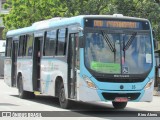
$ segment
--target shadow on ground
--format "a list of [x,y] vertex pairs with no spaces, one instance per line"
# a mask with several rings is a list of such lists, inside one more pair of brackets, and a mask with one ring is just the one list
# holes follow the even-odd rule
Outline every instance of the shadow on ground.
[[[101,103],[95,103],[77,102],[73,101],[72,104],[72,108],[68,109],[70,110],[68,111],[62,109],[62,111],[48,111],[44,114],[46,115],[48,114],[53,117],[121,117],[137,117],[139,112],[143,113],[148,111],[142,111],[138,109],[135,109],[127,107],[126,108],[122,110],[114,109],[111,104]],[[35,99],[28,99],[28,101],[30,101],[34,102],[51,106],[55,107],[60,108],[59,102],[58,98],[48,96],[44,96],[41,95],[37,96],[36,95]],[[10,96],[17,97],[18,97],[18,95],[12,95]]]

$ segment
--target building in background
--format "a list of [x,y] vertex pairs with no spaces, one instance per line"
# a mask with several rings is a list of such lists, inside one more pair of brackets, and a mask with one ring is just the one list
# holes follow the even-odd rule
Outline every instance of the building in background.
[[4,76],[4,61],[5,53],[6,41],[4,40],[0,40],[0,78]]
[[0,0],[0,12],[4,14],[8,14],[9,10],[10,9],[3,9],[3,4],[6,3],[6,0]]
[[[2,32],[4,28],[3,21],[1,17],[0,18],[0,77],[3,77],[4,75],[4,62],[5,48],[6,42],[2,37]],[[9,9],[3,9],[3,4],[7,1],[5,0],[0,0],[0,14],[8,14],[9,13]]]
[[[3,4],[6,3],[6,0],[0,0],[0,14],[8,14],[9,13],[9,9],[3,9]],[[1,17],[0,18],[0,40],[4,40],[2,38],[2,32],[4,28],[3,21]]]

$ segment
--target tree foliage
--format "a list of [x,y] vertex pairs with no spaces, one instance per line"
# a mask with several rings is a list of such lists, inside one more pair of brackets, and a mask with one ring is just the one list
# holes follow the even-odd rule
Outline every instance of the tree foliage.
[[126,16],[130,16],[144,18],[149,19],[155,32],[156,32],[156,36],[158,40],[160,37],[160,13],[159,15],[160,11],[160,0],[112,0],[112,4],[114,4],[114,13],[120,13]]
[[120,13],[126,16],[130,16],[137,17],[146,18],[150,20],[152,24],[154,30],[156,31],[157,35],[157,39],[160,38],[160,0],[7,0],[7,4],[4,4],[4,8],[11,8],[9,14],[3,16],[4,26],[5,24],[4,34],[9,30],[15,29],[28,26],[37,21],[38,21],[55,17],[68,17],[77,15],[102,14],[109,14]]
[[105,0],[61,0],[58,2],[65,4],[63,5],[67,8],[66,9],[65,15],[70,16],[80,15],[84,15],[93,14],[93,15],[98,14],[104,14],[108,7],[109,2]]
[[11,8],[9,14],[1,16],[3,17],[3,19],[5,28],[3,32],[4,34],[9,30],[20,28],[24,27],[29,26],[33,23],[37,21],[38,21],[42,20],[47,19],[58,16],[63,16],[61,10],[63,10],[64,9],[60,6],[57,7],[53,1],[54,0],[45,0],[47,1],[41,0],[8,0],[6,4],[4,4],[5,9],[6,8],[10,7]]

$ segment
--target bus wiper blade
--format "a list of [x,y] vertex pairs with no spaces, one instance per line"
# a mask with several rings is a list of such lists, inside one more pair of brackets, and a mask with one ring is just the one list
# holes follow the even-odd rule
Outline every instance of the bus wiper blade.
[[134,39],[137,34],[137,32],[134,32],[127,42],[123,49],[123,51],[127,50],[132,43]]
[[102,35],[107,43],[109,47],[112,52],[116,52],[115,45],[114,46],[111,40],[110,40],[107,34],[103,31],[102,30]]

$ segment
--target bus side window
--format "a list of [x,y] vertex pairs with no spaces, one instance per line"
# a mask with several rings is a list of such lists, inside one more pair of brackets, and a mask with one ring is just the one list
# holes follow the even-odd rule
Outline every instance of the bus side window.
[[65,55],[66,53],[66,42],[67,34],[66,33],[67,29],[60,29],[58,33],[58,45],[57,49],[58,49],[57,51],[57,55]]
[[75,45],[76,49],[76,68],[79,69],[80,69],[80,61],[79,48],[79,38],[78,34],[75,34],[76,42],[76,47]]
[[26,56],[26,52],[27,40],[27,35],[24,36],[23,47],[23,56]]
[[12,45],[12,38],[7,38],[6,53],[5,54],[6,57],[11,57],[11,53]]
[[44,54],[42,55],[47,56],[54,56],[55,55],[56,47],[56,40],[57,36],[56,38],[57,32],[56,30],[50,30],[52,31],[47,31],[45,37],[44,52]]
[[26,56],[32,56],[33,49],[32,51],[33,47],[33,34],[29,34],[31,35],[27,35],[26,38],[26,44],[25,48],[26,46],[25,50],[26,48],[25,55]]
[[24,45],[25,41],[25,36],[23,35],[24,36],[20,36],[19,45],[19,47],[18,56],[21,57],[24,55],[24,47],[25,43]]

